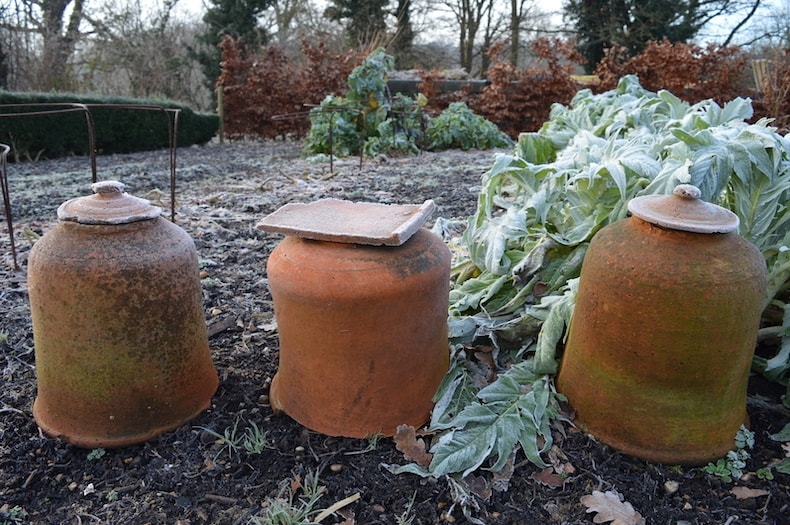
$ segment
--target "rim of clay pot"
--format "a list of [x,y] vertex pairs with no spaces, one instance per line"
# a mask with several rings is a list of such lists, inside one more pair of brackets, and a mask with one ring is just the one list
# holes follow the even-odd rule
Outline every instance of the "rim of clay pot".
[[110,180],[93,183],[91,187],[94,194],[90,196],[71,199],[60,205],[57,211],[58,220],[69,221],[87,225],[117,225],[146,220],[154,219],[160,216],[161,209],[152,205],[149,201],[124,193],[125,186],[122,182]]
[[628,204],[628,210],[635,216],[650,223],[667,228],[689,232],[710,234],[717,233],[729,233],[737,230],[740,222],[738,217],[735,213],[720,206],[701,200],[701,192],[696,186],[688,184],[679,184],[674,190],[672,195],[647,195],[634,198]]

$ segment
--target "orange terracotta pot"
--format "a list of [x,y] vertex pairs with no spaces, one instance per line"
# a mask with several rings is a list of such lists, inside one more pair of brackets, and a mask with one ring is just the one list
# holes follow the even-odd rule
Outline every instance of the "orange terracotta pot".
[[275,249],[268,260],[267,269],[280,338],[280,362],[270,390],[272,408],[283,411],[308,428],[327,435],[362,437],[378,433],[392,436],[399,424],[419,426],[426,422],[433,406],[432,398],[449,366],[447,327],[449,287],[450,252],[439,237],[423,228],[401,246],[369,246],[357,244],[311,240],[293,236],[286,237]]
[[[690,222],[671,219],[665,227],[653,223],[657,219],[647,212],[648,221],[635,216],[603,228],[593,238],[583,264],[576,305],[557,381],[559,391],[567,396],[577,415],[577,422],[599,440],[629,454],[651,461],[674,464],[702,464],[720,457],[734,447],[734,436],[746,419],[747,381],[755,345],[766,281],[766,264],[760,252],[736,233],[700,233],[676,229]],[[662,196],[681,208],[685,205],[678,196]],[[677,217],[674,211],[664,208],[661,212]]]
[[65,202],[58,210],[60,222],[35,243],[29,258],[28,285],[34,336],[38,393],[33,409],[35,420],[45,433],[82,447],[115,447],[141,442],[180,426],[207,408],[219,382],[211,359],[204,318],[197,257],[193,241],[182,229],[159,216],[159,209],[126,194],[118,182],[96,184],[97,195]]

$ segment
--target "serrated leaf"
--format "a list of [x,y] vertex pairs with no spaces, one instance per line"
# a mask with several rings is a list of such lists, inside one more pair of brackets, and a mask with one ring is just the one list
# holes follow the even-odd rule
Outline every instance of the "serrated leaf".
[[556,394],[550,389],[547,379],[535,374],[531,362],[521,362],[477,393],[477,401],[469,405],[454,419],[441,426],[453,429],[441,436],[431,450],[434,456],[428,469],[437,476],[461,472],[463,477],[479,468],[488,460],[494,461],[488,469],[497,472],[503,468],[516,446],[520,445],[529,460],[540,467],[547,466],[539,454],[549,449],[552,442],[549,424],[551,418],[557,415]]
[[579,500],[586,508],[586,513],[597,513],[592,520],[596,523],[607,523],[611,522],[611,525],[645,525],[645,520],[633,507],[629,502],[622,501],[620,495],[614,491],[599,492],[601,491],[593,491],[591,495],[585,495]]
[[475,403],[465,409],[455,421],[463,425],[460,429],[454,430],[440,438],[436,446],[432,448],[433,458],[429,470],[437,476],[458,472],[464,477],[477,469],[491,456],[496,457],[503,466],[518,441],[520,426],[518,410],[513,404],[499,414],[490,407]]

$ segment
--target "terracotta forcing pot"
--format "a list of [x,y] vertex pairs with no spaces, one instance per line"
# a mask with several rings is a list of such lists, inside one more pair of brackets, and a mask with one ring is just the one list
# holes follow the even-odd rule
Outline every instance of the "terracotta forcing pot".
[[702,464],[724,456],[734,445],[734,436],[746,419],[747,381],[756,341],[766,283],[766,264],[761,253],[736,233],[738,218],[726,209],[698,200],[699,189],[681,184],[672,196],[644,196],[628,203],[633,216],[603,228],[593,238],[583,264],[576,304],[556,385],[575,409],[578,423],[599,440],[638,458],[670,464]]
[[267,262],[269,286],[273,299],[280,340],[279,367],[271,385],[270,396],[272,407],[285,412],[306,427],[327,435],[363,437],[375,434],[393,435],[399,424],[419,426],[426,422],[433,406],[432,398],[449,366],[447,327],[449,288],[450,252],[440,238],[424,228],[420,229],[400,246],[376,246],[347,242],[335,242],[288,236],[273,251]]
[[95,195],[66,201],[58,210],[59,223],[36,242],[29,257],[28,285],[34,336],[38,393],[32,412],[42,431],[81,447],[115,447],[141,442],[181,425],[207,408],[219,382],[210,355],[202,305],[197,255],[192,239],[182,229],[159,216],[160,209],[123,192],[123,185],[112,180],[93,184]]

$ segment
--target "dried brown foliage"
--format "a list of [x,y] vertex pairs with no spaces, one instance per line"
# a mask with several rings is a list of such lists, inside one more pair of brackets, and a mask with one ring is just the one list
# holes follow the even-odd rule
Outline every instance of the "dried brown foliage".
[[446,91],[442,89],[442,83],[448,79],[440,68],[426,72],[421,70],[419,74],[421,81],[418,85],[419,91],[427,98],[428,103],[425,109],[430,115],[435,116],[454,102],[468,101],[472,100],[475,96],[470,89],[451,91]]
[[774,118],[773,124],[783,133],[790,132],[790,52],[786,48],[777,51],[771,59],[765,59],[762,64],[765,68],[765,75],[755,75],[755,80],[761,95],[754,101],[755,113],[759,116]]
[[279,46],[274,44],[262,47],[254,54],[248,51],[241,41],[226,36],[220,45],[222,52],[221,74],[216,84],[222,89],[225,132],[230,139],[253,136],[268,138],[284,136],[304,136],[309,130],[309,120],[307,114],[311,105],[318,105],[327,94],[338,94],[347,91],[346,81],[349,73],[365,58],[360,52],[348,51],[341,54],[331,54],[323,43],[313,44],[303,41],[300,53],[292,56]]
[[[288,135],[302,137],[309,131],[308,106],[319,104],[327,95],[346,93],[349,73],[364,60],[364,51],[332,53],[322,44],[303,43],[300,53],[290,55],[276,45],[265,46],[252,54],[238,41],[227,36],[222,43],[222,73],[218,81],[224,95],[224,124],[227,135],[232,138],[248,136],[271,138]],[[612,48],[594,70],[600,81],[594,89],[603,91],[615,88],[620,78],[629,74],[637,75],[642,86],[651,91],[665,89],[691,103],[710,98],[722,104],[737,97],[755,97],[755,116],[773,116],[780,128],[790,126],[790,56],[785,52],[770,60],[769,73],[760,93],[753,89],[747,70],[748,56],[738,47],[697,46],[693,44],[671,43],[667,39],[649,43],[643,52],[632,58],[624,48]],[[469,87],[464,91],[442,92],[443,74],[439,71],[421,72],[420,90],[428,99],[428,112],[434,116],[453,102],[464,101],[477,113],[496,123],[502,130],[515,138],[520,132],[537,130],[548,118],[553,103],[568,104],[581,86],[572,76],[574,66],[584,60],[573,48],[573,43],[557,39],[541,38],[531,44],[535,64],[523,69],[513,66],[504,58],[505,43],[495,44],[488,53],[493,63],[486,73],[490,84],[477,94]]]
[[716,46],[710,45],[704,48],[697,45],[678,42],[672,43],[665,39],[661,41],[650,41],[644,51],[638,55],[631,57],[625,48],[617,47],[607,50],[606,55],[596,67],[595,74],[602,80],[598,88],[603,91],[615,88],[619,79],[627,75],[637,75],[642,86],[651,91],[667,90],[686,101],[692,103],[711,98],[721,105],[739,96],[748,96],[749,90],[744,81],[744,73],[749,60],[738,46]]
[[535,59],[535,64],[522,70],[503,59],[504,43],[495,44],[489,51],[489,56],[492,60],[492,65],[486,73],[491,83],[470,105],[475,112],[498,124],[501,129],[512,137],[516,137],[520,132],[537,130],[548,118],[552,103],[568,104],[581,86],[571,77],[575,64],[581,63],[583,59],[570,42],[551,38],[541,38],[532,42],[531,49]]

